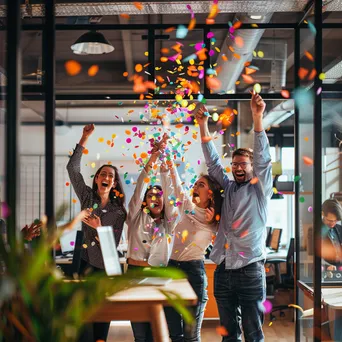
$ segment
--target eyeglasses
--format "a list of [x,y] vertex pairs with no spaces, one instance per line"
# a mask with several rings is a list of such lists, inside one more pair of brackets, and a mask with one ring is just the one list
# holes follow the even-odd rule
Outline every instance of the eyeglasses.
[[235,162],[232,162],[230,163],[233,168],[237,168],[239,166],[243,169],[245,169],[247,166],[248,165],[253,163],[243,162],[239,163]]
[[324,215],[324,219],[327,223],[331,224],[335,224],[339,221],[337,220],[331,220],[327,219]]

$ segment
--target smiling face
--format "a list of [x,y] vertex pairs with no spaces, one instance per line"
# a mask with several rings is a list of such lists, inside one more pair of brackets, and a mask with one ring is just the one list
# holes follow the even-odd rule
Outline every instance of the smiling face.
[[161,190],[155,187],[154,187],[147,191],[146,196],[146,206],[150,211],[150,215],[154,218],[160,218],[162,215],[163,210],[164,206],[163,195]]
[[237,155],[233,157],[232,164],[232,170],[233,176],[236,182],[239,183],[243,183],[248,181],[252,179],[253,175],[253,168],[252,163],[249,157],[245,156]]
[[210,200],[212,199],[212,192],[209,187],[208,180],[204,177],[200,177],[196,182],[193,187],[192,202],[196,205],[201,208],[205,208],[209,207]]
[[115,187],[115,170],[110,167],[107,166],[103,167],[95,178],[95,182],[97,186],[97,191],[100,195],[103,194],[108,193],[112,190],[111,189]]

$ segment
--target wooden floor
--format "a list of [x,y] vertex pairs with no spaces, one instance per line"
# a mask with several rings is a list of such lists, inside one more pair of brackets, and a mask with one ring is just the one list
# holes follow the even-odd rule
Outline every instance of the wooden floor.
[[[277,317],[276,321],[275,321],[270,325],[267,318],[264,325],[265,341],[268,342],[287,342],[294,341],[295,328],[295,324],[291,320],[290,314],[286,312],[286,316],[283,318]],[[107,342],[132,342],[134,341],[130,323],[126,321],[122,322],[112,322]],[[220,325],[218,320],[204,320],[202,327],[202,342],[220,342],[222,337],[218,335],[216,331],[216,327]]]

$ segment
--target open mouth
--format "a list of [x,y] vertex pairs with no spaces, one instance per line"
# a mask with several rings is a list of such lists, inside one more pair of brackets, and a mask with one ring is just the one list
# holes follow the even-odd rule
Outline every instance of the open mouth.
[[109,184],[105,182],[103,182],[100,184],[104,187],[108,187]]
[[245,177],[245,173],[241,172],[235,172],[235,176],[239,178],[241,178]]
[[158,208],[159,206],[159,204],[157,203],[151,203],[151,208]]
[[199,194],[194,192],[193,195],[193,200],[195,200],[198,204],[200,201],[200,199]]

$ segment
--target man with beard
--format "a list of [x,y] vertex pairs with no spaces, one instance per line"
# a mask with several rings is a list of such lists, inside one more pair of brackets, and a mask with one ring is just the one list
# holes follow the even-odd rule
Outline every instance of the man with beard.
[[222,165],[214,144],[211,140],[208,125],[208,117],[205,106],[198,108],[195,117],[200,127],[203,151],[210,176],[218,182],[224,190],[224,198],[219,229],[210,257],[217,265],[214,276],[214,294],[217,302],[221,324],[227,331],[227,335],[223,337],[222,341],[241,341],[241,320],[246,342],[264,341],[264,335],[262,330],[263,318],[263,303],[266,295],[266,288],[264,264],[266,256],[265,239],[268,201],[272,195],[272,170],[268,139],[262,125],[263,112],[266,106],[260,95],[253,93],[250,102],[254,126],[254,152],[247,148],[240,148],[234,151],[232,157],[232,170],[234,181],[229,179]]

